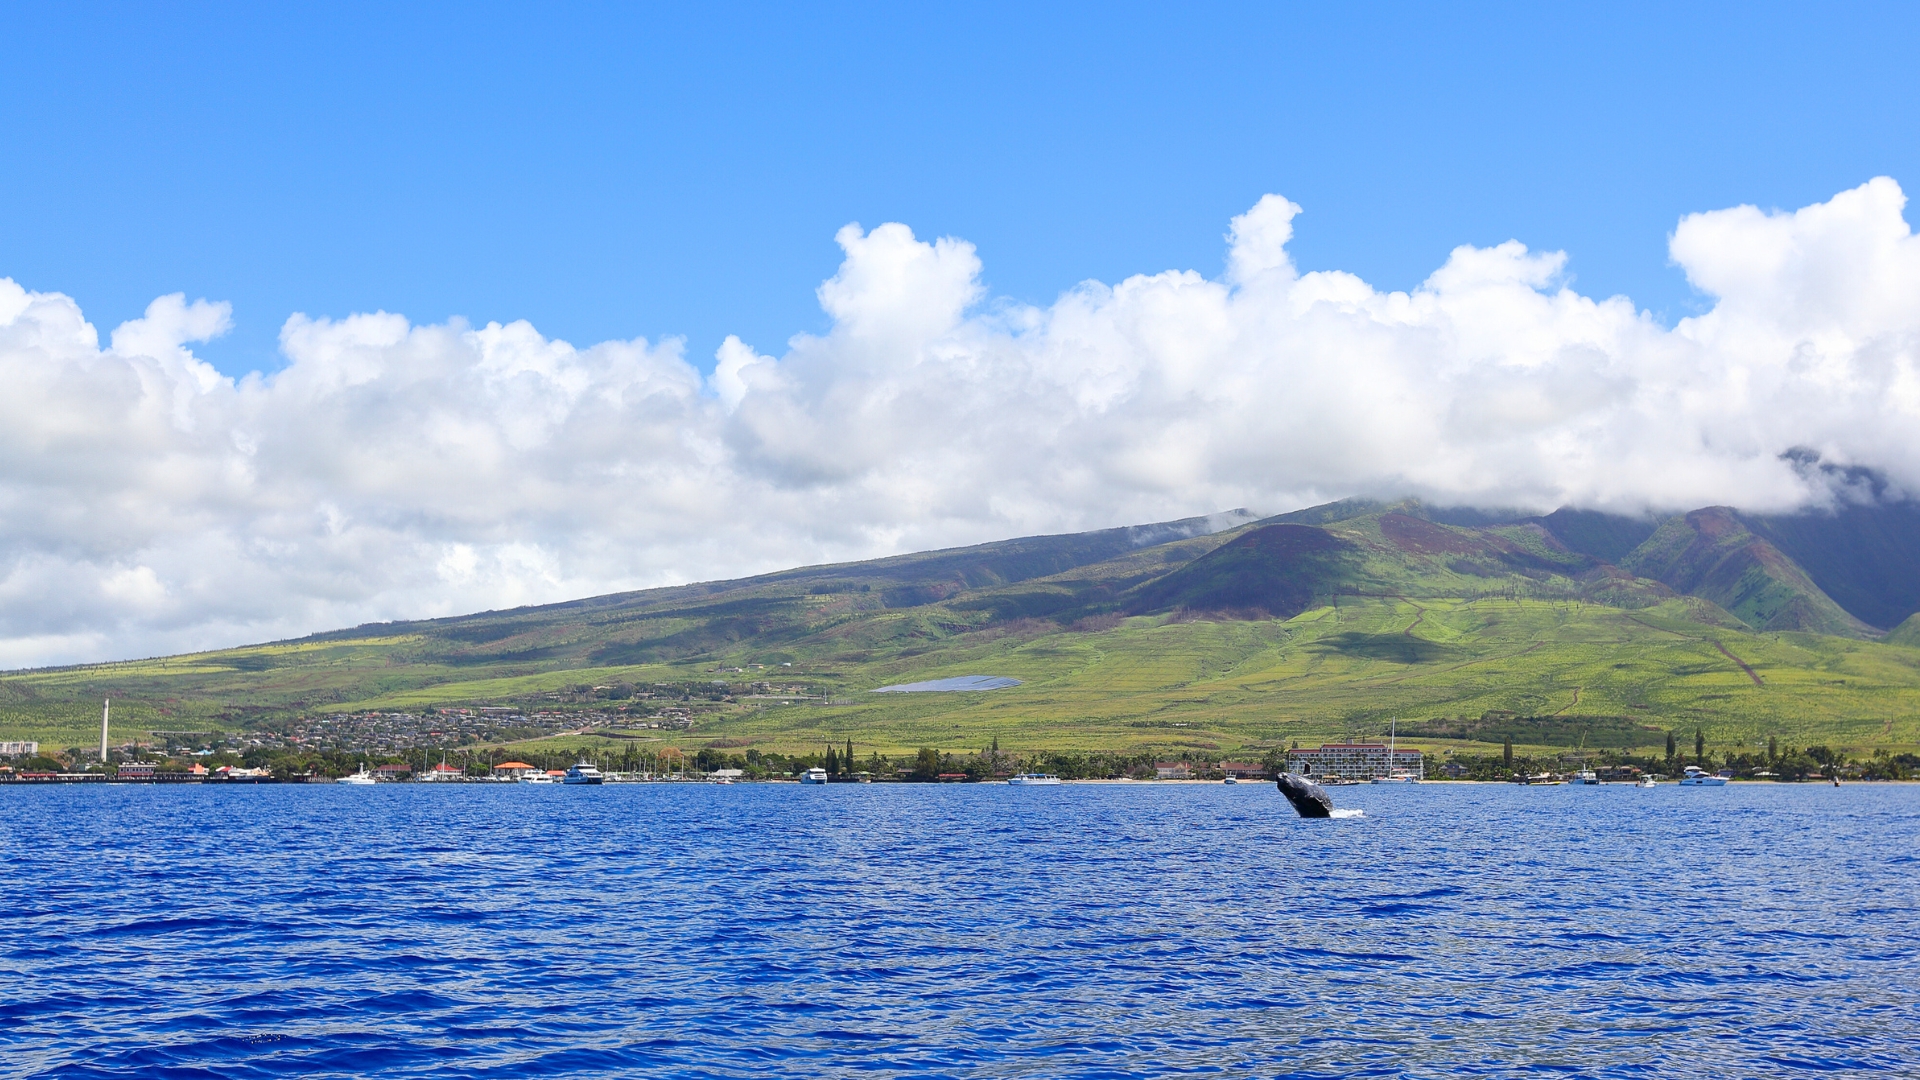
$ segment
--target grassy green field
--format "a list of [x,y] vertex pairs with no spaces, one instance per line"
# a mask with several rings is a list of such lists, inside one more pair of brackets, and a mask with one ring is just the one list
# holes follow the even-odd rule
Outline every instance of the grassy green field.
[[[1071,537],[1081,547],[986,547],[427,623],[396,624],[206,654],[0,675],[0,738],[34,738],[54,749],[97,741],[100,698],[113,696],[115,742],[154,730],[230,729],[293,714],[486,705],[532,707],[551,694],[612,685],[772,679],[805,685],[843,704],[768,704],[745,696],[701,712],[691,732],[648,735],[687,748],[713,744],[791,753],[852,739],[862,754],[981,748],[1246,753],[1297,742],[1384,736],[1395,721],[1412,745],[1486,752],[1504,738],[1538,749],[1658,747],[1671,729],[1689,742],[1696,727],[1721,751],[1778,740],[1860,752],[1920,749],[1920,647],[1857,636],[1757,631],[1721,608],[1558,550],[1525,528],[1459,529],[1378,513],[1326,527],[1246,528],[1119,551]],[[1024,681],[1012,689],[954,694],[870,694],[875,686],[959,674],[1009,675]]]
[[[1487,750],[1470,739],[1425,739],[1435,720],[1466,720],[1499,710],[1530,718],[1501,730],[1526,746],[1656,747],[1666,731],[1703,729],[1716,748],[1763,743],[1768,736],[1847,748],[1909,750],[1920,744],[1920,648],[1806,634],[1760,634],[1699,621],[1685,599],[1635,611],[1565,601],[1351,598],[1283,620],[1189,620],[1139,616],[1099,630],[956,635],[928,654],[850,660],[829,655],[799,661],[786,678],[822,685],[850,705],[737,705],[670,739],[688,748],[714,742],[788,752],[851,739],[865,752],[900,754],[922,746],[965,751],[997,741],[1009,749],[1256,751],[1290,742],[1385,735],[1390,719],[1413,732],[1409,744]],[[116,692],[115,737],[149,729],[235,725],[247,714],[208,705],[245,692],[275,703],[340,710],[511,703],[563,686],[624,680],[637,683],[701,677],[722,662],[752,662],[752,650],[689,664],[578,668],[474,678],[431,666],[384,678],[368,670],[379,643],[344,642],[286,652],[270,693],[259,693],[260,680],[202,657],[9,677],[9,692],[37,691],[42,700],[29,712],[9,700],[7,734],[62,746],[87,744],[97,733],[97,715],[75,699],[77,691]],[[995,691],[936,694],[871,694],[876,685],[957,674],[997,674],[1023,679],[1021,686]]]

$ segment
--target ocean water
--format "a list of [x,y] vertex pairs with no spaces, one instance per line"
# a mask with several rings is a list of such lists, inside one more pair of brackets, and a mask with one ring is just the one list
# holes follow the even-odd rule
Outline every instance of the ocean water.
[[1231,786],[551,786],[12,787],[0,790],[0,1075],[82,1077],[959,1076],[1699,1076],[1920,1075],[1920,787],[1532,788],[1450,785],[1336,789],[1358,818],[1300,821],[1269,783]]

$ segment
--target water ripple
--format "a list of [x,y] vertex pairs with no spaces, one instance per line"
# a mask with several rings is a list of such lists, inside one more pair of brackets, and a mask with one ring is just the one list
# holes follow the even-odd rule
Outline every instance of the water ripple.
[[16,788],[0,791],[0,1073],[66,1077],[952,1076],[959,1077],[1771,1076],[1919,1074],[1920,788],[1536,789],[1438,785],[1340,792],[1362,816],[1299,821],[1270,786],[838,787],[634,785],[593,789],[399,785],[370,788]]

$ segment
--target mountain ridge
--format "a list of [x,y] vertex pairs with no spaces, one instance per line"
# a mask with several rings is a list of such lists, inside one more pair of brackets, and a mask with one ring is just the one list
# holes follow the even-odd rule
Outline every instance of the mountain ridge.
[[[1244,511],[1087,533],[1035,537],[454,617],[372,624],[280,642],[150,661],[0,674],[0,730],[80,730],[86,701],[113,696],[117,723],[244,725],[297,714],[378,709],[590,699],[607,686],[747,669],[801,673],[829,697],[888,682],[1007,666],[1030,687],[984,701],[968,724],[1010,708],[1067,740],[1096,737],[1063,717],[1147,711],[1098,737],[1136,741],[1165,714],[1210,724],[1209,701],[1266,739],[1277,724],[1354,724],[1395,709],[1420,717],[1463,708],[1646,717],[1647,710],[1705,725],[1783,723],[1766,717],[1843,717],[1870,702],[1877,738],[1896,738],[1900,716],[1920,716],[1920,632],[1911,619],[1881,645],[1780,548],[1728,508],[1706,508],[1656,522],[1569,510],[1543,516],[1430,507],[1418,501],[1350,500],[1262,518]],[[965,706],[894,694],[885,708],[853,698],[811,720],[790,712],[756,730],[742,718],[711,722],[734,738],[791,738],[814,723],[914,723]],[[1293,674],[1213,686],[1214,667],[1273,663]],[[1123,654],[1138,670],[1102,667]]]

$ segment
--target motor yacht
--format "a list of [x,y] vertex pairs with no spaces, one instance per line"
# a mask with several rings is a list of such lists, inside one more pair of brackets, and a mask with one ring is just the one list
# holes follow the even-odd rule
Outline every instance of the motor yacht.
[[579,762],[569,768],[562,779],[563,783],[569,785],[600,785],[604,783],[604,775],[593,765],[586,762]]
[[376,784],[375,778],[368,771],[364,762],[357,773],[338,778],[337,783],[347,785],[362,786]]
[[1222,783],[1226,785],[1235,785],[1239,782],[1236,777],[1229,775],[1223,779]]
[[1567,780],[1567,784],[1576,786],[1593,785],[1599,785],[1600,781],[1594,771],[1589,769],[1582,769],[1570,775]]
[[532,771],[522,775],[517,779],[517,783],[525,785],[539,785],[552,784],[556,782],[554,778],[543,771]]
[[1057,775],[1040,773],[1021,773],[1008,778],[1008,785],[1019,786],[1058,785],[1062,782]]
[[1658,786],[1658,782],[1652,774],[1644,775],[1634,785],[1641,788],[1653,788]]
[[1725,776],[1708,773],[1697,765],[1689,765],[1685,767],[1684,774],[1679,781],[1680,786],[1725,786],[1729,778]]
[[816,766],[808,769],[801,775],[801,784],[826,784],[828,780],[828,774],[824,768]]

